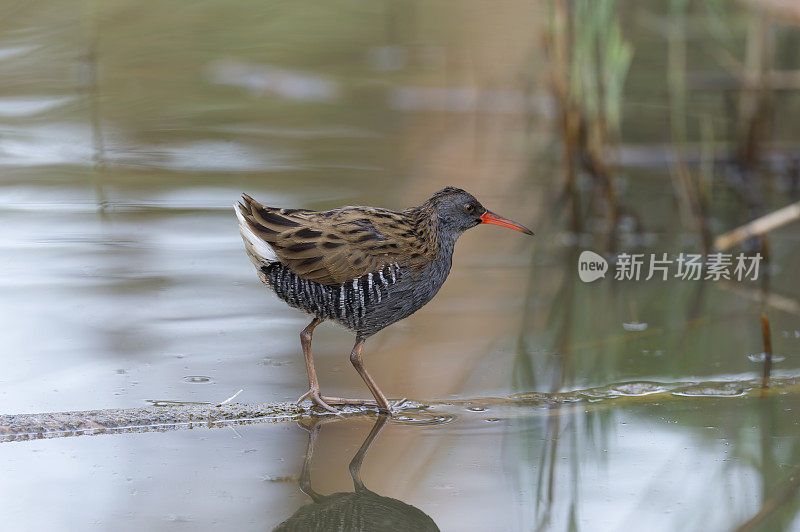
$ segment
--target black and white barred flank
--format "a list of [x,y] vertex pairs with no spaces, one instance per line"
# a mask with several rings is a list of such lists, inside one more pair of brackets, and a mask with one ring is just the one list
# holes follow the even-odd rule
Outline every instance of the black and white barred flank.
[[401,276],[401,270],[397,263],[388,264],[381,271],[369,273],[339,286],[330,286],[301,278],[280,262],[276,261],[267,263],[260,268],[263,278],[281,299],[290,305],[320,318],[335,320],[354,330],[361,330],[367,325],[366,320],[370,311],[388,297],[390,288],[398,282]]

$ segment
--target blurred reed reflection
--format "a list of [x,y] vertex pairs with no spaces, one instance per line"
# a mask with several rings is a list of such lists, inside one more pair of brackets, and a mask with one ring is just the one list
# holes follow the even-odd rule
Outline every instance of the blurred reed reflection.
[[396,532],[438,531],[439,529],[432,519],[420,509],[393,498],[381,496],[365,487],[360,477],[363,462],[372,445],[388,420],[387,415],[380,415],[359,449],[348,465],[353,482],[354,492],[339,492],[328,495],[323,495],[315,491],[311,484],[311,468],[315,444],[322,425],[332,420],[315,420],[311,426],[306,426],[300,423],[301,427],[308,431],[308,442],[299,482],[300,490],[311,498],[313,502],[301,507],[288,519],[276,527],[274,531],[295,531],[299,532],[318,531],[377,531]]

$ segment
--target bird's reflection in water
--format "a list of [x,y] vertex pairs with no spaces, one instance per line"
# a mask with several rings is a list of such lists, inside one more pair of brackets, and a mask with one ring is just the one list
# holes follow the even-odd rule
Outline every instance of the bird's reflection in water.
[[421,510],[399,500],[379,495],[366,488],[360,478],[360,471],[365,456],[387,421],[387,416],[381,415],[348,466],[354,485],[354,491],[322,495],[314,491],[311,486],[310,471],[315,441],[322,422],[318,422],[309,429],[309,437],[306,455],[299,481],[299,488],[314,501],[301,507],[288,519],[276,527],[274,531],[384,531],[389,532],[416,531],[438,531],[439,529],[432,519]]

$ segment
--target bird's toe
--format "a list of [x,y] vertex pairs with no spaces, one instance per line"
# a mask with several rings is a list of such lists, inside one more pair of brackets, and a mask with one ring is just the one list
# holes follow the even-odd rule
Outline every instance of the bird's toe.
[[297,400],[296,404],[300,404],[307,399],[310,399],[313,404],[318,406],[332,413],[339,414],[338,410],[333,407],[322,397],[319,389],[311,388],[305,393]]

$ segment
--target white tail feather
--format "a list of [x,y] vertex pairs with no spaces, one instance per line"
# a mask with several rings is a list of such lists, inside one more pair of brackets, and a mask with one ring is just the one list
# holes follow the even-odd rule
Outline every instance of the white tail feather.
[[240,233],[245,243],[245,246],[252,261],[257,267],[263,265],[264,262],[274,262],[279,260],[273,248],[265,241],[257,236],[250,228],[241,210],[241,206],[237,202],[234,207],[239,223],[239,227]]

